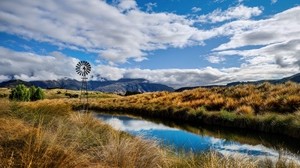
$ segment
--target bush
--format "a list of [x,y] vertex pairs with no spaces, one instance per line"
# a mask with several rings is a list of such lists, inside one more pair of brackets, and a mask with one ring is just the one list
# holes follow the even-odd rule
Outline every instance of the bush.
[[34,86],[28,88],[24,85],[22,84],[20,84],[15,87],[17,88],[12,89],[10,96],[9,94],[9,99],[19,101],[34,101],[42,99],[44,99],[44,93],[41,88],[37,88]]
[[77,94],[65,93],[65,96],[68,96],[70,98],[78,98],[80,96]]

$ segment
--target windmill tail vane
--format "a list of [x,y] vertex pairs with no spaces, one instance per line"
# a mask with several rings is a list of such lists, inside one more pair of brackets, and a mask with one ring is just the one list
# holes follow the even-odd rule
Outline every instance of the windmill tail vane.
[[82,80],[80,92],[80,104],[84,105],[83,106],[83,111],[87,112],[88,110],[88,90],[87,79],[89,78],[85,77],[91,72],[91,65],[86,61],[82,61],[78,62],[75,69],[78,75],[82,76]]

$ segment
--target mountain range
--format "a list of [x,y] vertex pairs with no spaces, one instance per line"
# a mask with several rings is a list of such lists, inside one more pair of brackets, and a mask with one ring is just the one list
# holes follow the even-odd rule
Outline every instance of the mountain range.
[[[124,95],[128,93],[142,93],[146,92],[165,91],[176,91],[180,92],[180,91],[193,89],[199,87],[205,87],[209,88],[214,86],[225,87],[234,86],[242,84],[258,84],[262,83],[267,82],[274,84],[278,84],[283,83],[290,81],[300,83],[300,73],[294,75],[280,79],[272,80],[246,81],[248,82],[233,82],[226,85],[213,85],[207,86],[185,87],[175,90],[171,87],[161,84],[156,83],[152,83],[145,79],[131,79],[125,78],[117,80],[116,81],[103,79],[100,81],[88,81],[88,90],[98,91],[111,93],[115,93],[119,94]],[[82,83],[79,81],[72,79],[62,79],[58,80],[34,81],[27,82],[20,80],[11,80],[0,83],[0,87],[7,87],[12,88],[19,84],[23,84],[27,86],[32,86],[32,85],[46,89],[51,89],[56,88],[76,90],[80,90]]]
[[227,86],[233,86],[241,84],[260,84],[266,82],[268,82],[272,84],[277,84],[284,83],[289,81],[297,83],[300,83],[300,73],[287,77],[281,79],[267,80],[250,81],[244,82],[236,82],[228,83]]
[[[87,86],[88,84],[88,90],[98,91],[110,93],[114,93],[123,95],[127,93],[141,93],[145,92],[166,91],[174,91],[174,89],[168,86],[162,84],[152,83],[144,79],[126,79],[125,78],[115,81],[110,80],[94,81],[88,81]],[[56,88],[76,90],[80,90],[82,83],[83,82],[72,79],[61,79],[59,80],[34,81],[25,82],[27,81],[17,80],[13,80],[7,81],[0,83],[0,87],[6,87],[10,88],[14,87],[19,84],[23,84],[27,86],[32,86],[32,85],[46,89],[52,89]]]
[[284,83],[289,81],[297,83],[300,83],[300,73],[287,77],[280,79],[267,80],[249,81],[241,81],[229,83],[226,85],[215,85],[203,86],[187,87],[183,87],[176,90],[174,91],[179,92],[186,90],[189,90],[200,87],[210,88],[213,87],[227,87],[239,85],[244,84],[255,84],[253,85],[260,84],[266,82],[268,82],[272,84],[277,84]]

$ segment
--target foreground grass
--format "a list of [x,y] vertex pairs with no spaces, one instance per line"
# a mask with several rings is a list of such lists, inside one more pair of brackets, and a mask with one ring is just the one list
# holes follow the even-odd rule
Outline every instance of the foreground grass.
[[126,97],[110,99],[93,99],[89,108],[100,111],[117,111],[129,113],[135,115],[145,116],[175,121],[179,121],[188,123],[217,125],[236,128],[249,129],[260,131],[283,134],[296,138],[300,138],[300,85],[295,83],[289,82],[285,84],[273,85],[266,83],[259,85],[242,85],[223,88],[219,87],[211,88],[201,88],[175,93],[164,92],[148,93]]
[[13,103],[1,101],[1,106],[0,119],[0,162],[2,167],[156,167],[159,165],[167,165],[167,162],[162,158],[165,158],[166,152],[159,148],[155,143],[138,138],[134,138],[124,133],[116,131],[109,126],[100,122],[89,114],[85,114],[75,113],[71,111],[71,106],[62,101],[53,101],[46,100],[32,103]]
[[169,150],[160,148],[156,142],[144,140],[138,137],[133,137],[125,133],[114,130],[109,126],[99,121],[91,114],[76,113],[71,110],[71,104],[64,100],[47,100],[21,103],[11,102],[5,99],[0,99],[0,167],[61,167],[65,168],[70,167],[144,167],[206,167],[231,168],[241,167],[245,168],[268,167],[297,167],[298,165],[292,161],[282,159],[274,163],[269,160],[258,160],[242,157],[222,156],[216,152],[212,152],[201,154],[184,153],[176,154]]

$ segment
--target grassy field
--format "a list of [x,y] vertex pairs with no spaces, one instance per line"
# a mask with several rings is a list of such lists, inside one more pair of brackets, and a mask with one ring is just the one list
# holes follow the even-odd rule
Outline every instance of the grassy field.
[[167,92],[148,93],[132,96],[109,99],[93,99],[90,105],[90,109],[101,111],[116,111],[128,113],[136,115],[158,118],[165,120],[170,120],[196,124],[203,124],[217,125],[236,128],[249,129],[259,131],[283,134],[296,138],[300,138],[300,85],[295,83],[289,82],[285,84],[273,85],[266,83],[259,85],[242,85],[231,87],[201,88],[180,92],[175,92],[171,93]]
[[231,168],[241,167],[245,168],[264,167],[297,167],[298,165],[292,161],[288,160],[282,158],[274,163],[269,159],[259,160],[237,156],[222,156],[214,151],[202,154],[184,153],[174,153],[170,150],[160,148],[156,142],[142,139],[138,137],[132,137],[126,133],[117,131],[93,117],[92,114],[85,114],[72,111],[72,106],[70,102],[65,99],[59,99],[43,100],[35,102],[12,102],[2,98],[0,102],[0,167],[70,167],[173,167],[178,167]]
[[[9,89],[1,89],[0,107],[0,167],[177,167],[232,168],[241,167],[245,168],[260,167],[300,167],[293,161],[281,157],[275,162],[265,158],[260,160],[239,156],[223,156],[213,151],[199,154],[189,153],[174,153],[171,149],[161,148],[157,142],[146,140],[139,137],[132,137],[126,133],[115,130],[95,118],[92,114],[74,112],[79,105],[79,99],[69,95],[79,94],[79,91],[61,90],[46,90],[46,99],[34,102],[12,102],[8,100]],[[299,85],[292,83],[288,83],[284,85],[272,85],[266,84],[258,86],[247,85],[228,88],[198,89],[176,93],[161,92],[122,97],[117,95],[94,92],[90,92],[91,100],[90,108],[97,110],[116,111],[121,111],[144,116],[152,116],[163,119],[180,120],[186,122],[192,121],[196,123],[201,122],[218,125],[226,124],[233,127],[260,126],[255,129],[263,131],[279,131],[284,134],[290,131],[299,131]],[[292,132],[292,136],[298,132]],[[254,125],[258,123],[263,125]]]

